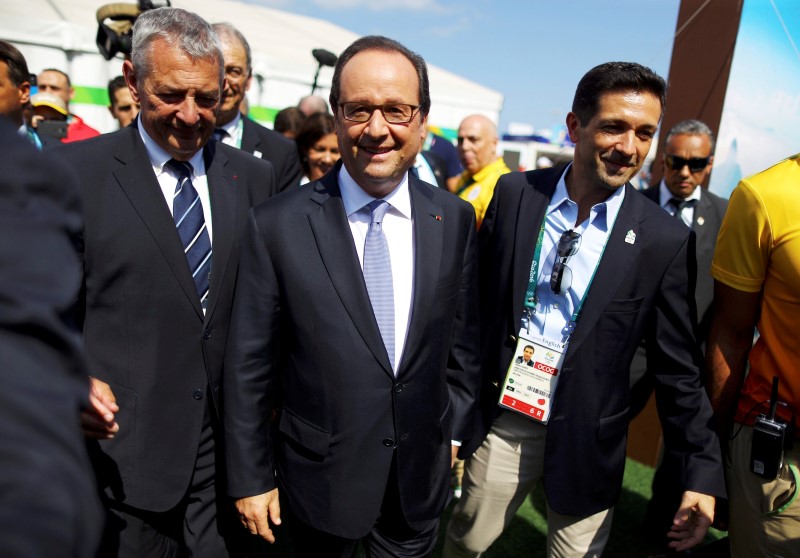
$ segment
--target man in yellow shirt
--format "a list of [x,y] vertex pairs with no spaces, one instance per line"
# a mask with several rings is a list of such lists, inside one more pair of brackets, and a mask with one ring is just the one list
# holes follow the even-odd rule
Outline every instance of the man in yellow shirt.
[[484,115],[472,115],[465,118],[461,123],[458,130],[457,143],[458,153],[465,170],[460,179],[455,192],[460,197],[473,205],[476,212],[477,226],[480,226],[487,208],[493,196],[495,185],[501,175],[511,172],[501,157],[498,157],[496,151],[498,139],[496,125]]
[[[797,202],[800,180],[800,156],[796,155],[740,182],[732,194],[720,231],[711,270],[715,283],[715,310],[708,341],[706,357],[708,373],[707,388],[723,442],[727,445],[726,478],[730,505],[729,540],[732,557],[797,555],[800,532],[800,501],[797,497],[797,485],[800,478],[800,374],[798,332],[800,321],[800,207]],[[778,380],[777,404],[773,404],[776,421],[759,421],[757,417],[771,414],[773,378]],[[754,346],[752,342],[755,327],[760,335]],[[750,372],[744,373],[749,360]]]

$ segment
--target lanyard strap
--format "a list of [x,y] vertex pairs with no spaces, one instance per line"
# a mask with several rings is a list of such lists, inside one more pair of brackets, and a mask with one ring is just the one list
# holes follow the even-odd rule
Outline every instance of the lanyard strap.
[[[533,259],[529,276],[529,280],[524,303],[525,308],[534,313],[537,302],[536,293],[538,283],[539,267],[547,217],[546,211],[539,233],[535,248]],[[602,259],[618,213],[618,211],[609,227],[601,252],[585,290],[571,318],[571,331],[573,331],[583,307],[585,300],[595,276],[600,263]],[[555,247],[557,251],[558,242],[556,242]]]

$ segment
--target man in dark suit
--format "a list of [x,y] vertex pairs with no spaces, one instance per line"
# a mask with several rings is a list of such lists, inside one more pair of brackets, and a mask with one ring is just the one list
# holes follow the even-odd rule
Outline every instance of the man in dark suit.
[[[709,127],[701,121],[691,119],[682,121],[671,128],[666,136],[662,161],[662,182],[645,190],[643,194],[693,230],[696,236],[697,279],[695,289],[698,323],[698,340],[703,348],[709,328],[713,298],[713,280],[711,274],[711,264],[717,237],[728,203],[701,186],[711,172],[716,137]],[[648,505],[646,524],[654,536],[663,536],[671,524],[674,510],[679,501],[680,491],[676,484],[680,482],[680,464],[663,461],[656,472],[653,483],[653,495]],[[631,368],[632,402],[632,415],[636,416],[649,400],[653,385],[653,378],[647,373],[646,341],[643,341],[634,356]]]
[[[467,463],[462,498],[454,511],[447,535],[445,556],[478,556],[500,534],[536,483],[542,481],[548,505],[548,552],[550,556],[600,556],[608,538],[613,508],[621,490],[629,412],[629,365],[639,339],[647,337],[657,358],[653,370],[667,453],[683,456],[683,495],[671,534],[675,550],[681,551],[701,541],[713,518],[715,496],[724,495],[718,442],[709,424],[711,410],[700,380],[700,356],[694,336],[694,243],[691,231],[635,192],[629,182],[643,164],[664,107],[663,79],[638,64],[615,62],[592,68],[580,81],[566,124],[575,148],[572,165],[502,176],[479,234],[479,286],[482,335],[483,420],[464,453],[479,447]],[[532,371],[524,374],[510,364],[521,344],[542,344]],[[538,391],[528,399],[526,382]]]
[[523,354],[519,356],[514,361],[519,364],[524,364],[528,366],[533,367],[535,362],[532,359],[535,351],[534,347],[530,345],[526,345],[523,349]]
[[215,137],[224,143],[241,149],[257,157],[270,161],[274,167],[278,182],[279,192],[299,185],[302,173],[299,158],[295,144],[278,133],[262,126],[241,114],[240,107],[252,82],[251,50],[244,36],[234,27],[227,23],[216,23],[212,25],[220,38],[225,62],[226,83],[217,118]]
[[[224,384],[228,487],[249,530],[272,540],[270,521],[279,522],[277,485],[288,506],[293,543],[299,556],[351,556],[362,539],[368,556],[429,556],[435,542],[438,519],[449,498],[449,469],[458,447],[473,435],[475,401],[478,382],[474,210],[453,195],[410,176],[408,172],[420,147],[430,105],[427,71],[422,58],[386,37],[364,37],[351,44],[338,59],[330,97],[342,161],[320,180],[261,205],[252,215],[250,235],[242,255]],[[270,423],[275,409],[280,409],[274,425]]]
[[239,241],[249,208],[276,191],[271,164],[217,142],[209,142],[222,90],[223,60],[217,35],[200,16],[178,9],[166,8],[144,12],[134,24],[131,60],[123,63],[123,73],[134,100],[142,105],[138,121],[123,130],[62,148],[61,154],[78,172],[85,202],[81,252],[84,275],[80,306],[84,339],[94,380],[95,414],[85,418],[85,429],[99,440],[92,445],[92,457],[104,493],[108,516],[101,556],[227,556],[226,547],[218,525],[216,453],[219,448],[219,387],[239,253]]
[[0,162],[4,171],[0,180],[0,350],[2,356],[0,402],[0,542],[4,558],[32,558],[46,556],[94,557],[102,527],[102,512],[79,424],[80,406],[88,404],[88,384],[85,361],[72,314],[80,283],[80,264],[73,248],[80,226],[80,205],[75,177],[62,162],[45,158],[18,136],[16,128],[0,119]]

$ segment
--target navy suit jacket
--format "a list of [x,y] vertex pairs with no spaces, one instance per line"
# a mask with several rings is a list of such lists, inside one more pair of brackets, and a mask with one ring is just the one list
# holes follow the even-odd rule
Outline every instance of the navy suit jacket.
[[[402,513],[411,525],[422,526],[441,515],[448,498],[451,440],[469,440],[473,433],[478,374],[474,210],[455,196],[410,176],[409,189],[414,222],[414,283],[410,322],[402,360],[394,376],[371,306],[338,185],[339,163],[326,177],[274,198],[254,210],[242,257],[224,383],[226,449],[229,495],[236,497],[256,495],[275,488],[277,479],[293,513],[311,527],[349,539],[364,537],[376,522],[395,455]],[[281,409],[275,429],[269,426],[275,408]]]
[[299,157],[295,143],[276,132],[258,124],[243,115],[243,132],[241,144],[241,149],[251,154],[255,154],[259,157],[270,162],[275,170],[278,191],[282,191],[299,186],[302,173]]
[[73,245],[80,228],[80,204],[76,179],[65,164],[41,154],[5,120],[0,118],[0,229],[0,384],[0,539],[3,557],[63,556],[93,558],[100,538],[103,516],[79,421],[80,408],[88,404],[88,382],[86,364],[72,314],[80,286],[80,264]]
[[109,497],[133,507],[153,511],[165,511],[175,506],[184,495],[193,474],[203,420],[209,401],[219,413],[218,397],[235,279],[239,261],[239,245],[250,207],[277,192],[272,165],[229,146],[210,141],[204,151],[213,224],[212,259],[209,300],[204,315],[179,236],[136,124],[113,133],[66,145],[54,152],[64,157],[77,173],[83,190],[84,208],[81,251],[83,278],[80,304],[84,340],[92,375],[110,384],[120,409],[116,417],[121,429],[114,439],[92,444],[92,458],[101,483]]
[[[639,340],[645,336],[652,342],[657,399],[668,453],[681,458],[684,488],[714,495],[725,495],[719,445],[711,426],[712,412],[700,378],[701,357],[695,341],[695,313],[693,299],[695,258],[693,233],[643,197],[627,184],[622,204],[566,354],[547,429],[543,484],[549,505],[560,514],[585,516],[613,506],[619,495],[623,478],[630,401],[629,366]],[[501,176],[479,233],[479,284],[481,319],[482,401],[483,414],[477,431],[466,451],[474,450],[486,434],[496,414],[504,375],[514,355],[529,274],[539,227],[564,166]],[[624,240],[635,235],[633,244]]]
[[[717,238],[721,224],[727,208],[727,200],[719,197],[704,188],[700,198],[694,209],[692,228],[696,236],[697,278],[695,297],[700,328],[700,339],[704,342],[711,316],[714,283],[711,274],[711,265]],[[659,185],[643,190],[642,193],[657,204],[660,204],[659,193]]]

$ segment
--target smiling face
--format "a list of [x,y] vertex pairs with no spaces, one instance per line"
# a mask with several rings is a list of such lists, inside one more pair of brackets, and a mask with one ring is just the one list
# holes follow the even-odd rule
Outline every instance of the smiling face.
[[220,68],[218,61],[202,60],[193,60],[175,48],[169,46],[165,41],[158,39],[149,46],[150,74],[138,77],[131,61],[124,61],[123,72],[134,100],[141,105],[141,122],[150,137],[174,158],[183,161],[190,159],[197,151],[203,147],[213,132],[221,95]]
[[586,123],[581,123],[576,114],[571,111],[566,118],[570,139],[576,144],[572,175],[590,190],[616,190],[630,180],[640,169],[649,150],[661,116],[661,103],[656,96],[648,92],[624,91],[603,93],[598,101],[596,114]]
[[[382,198],[393,191],[411,166],[422,144],[426,118],[417,110],[408,124],[388,124],[379,110],[375,110],[367,122],[357,123],[345,120],[341,107],[333,107],[335,114],[335,126],[342,160],[349,174],[361,188],[374,197]],[[386,103],[398,103],[419,105],[419,81],[413,64],[398,51],[366,50],[355,55],[341,70],[339,103],[359,102],[369,105],[382,105]]]
[[222,96],[218,120],[220,124],[227,124],[239,113],[241,103],[250,87],[252,79],[250,70],[247,66],[247,58],[244,46],[234,37],[228,34],[221,34],[220,38],[225,66],[225,85]]
[[[711,171],[713,160],[711,156],[711,141],[707,135],[695,134],[677,134],[670,137],[664,148],[665,156],[662,160],[662,169],[665,184],[674,197],[685,199],[689,197],[694,191],[705,179]],[[703,169],[693,173],[688,164],[674,170],[667,162],[667,155],[673,162],[676,158],[687,159],[708,159],[708,163]]]
[[306,153],[306,157],[309,170],[309,180],[313,181],[318,179],[325,175],[334,165],[340,158],[338,142],[336,135],[332,133],[325,135],[312,145]]

